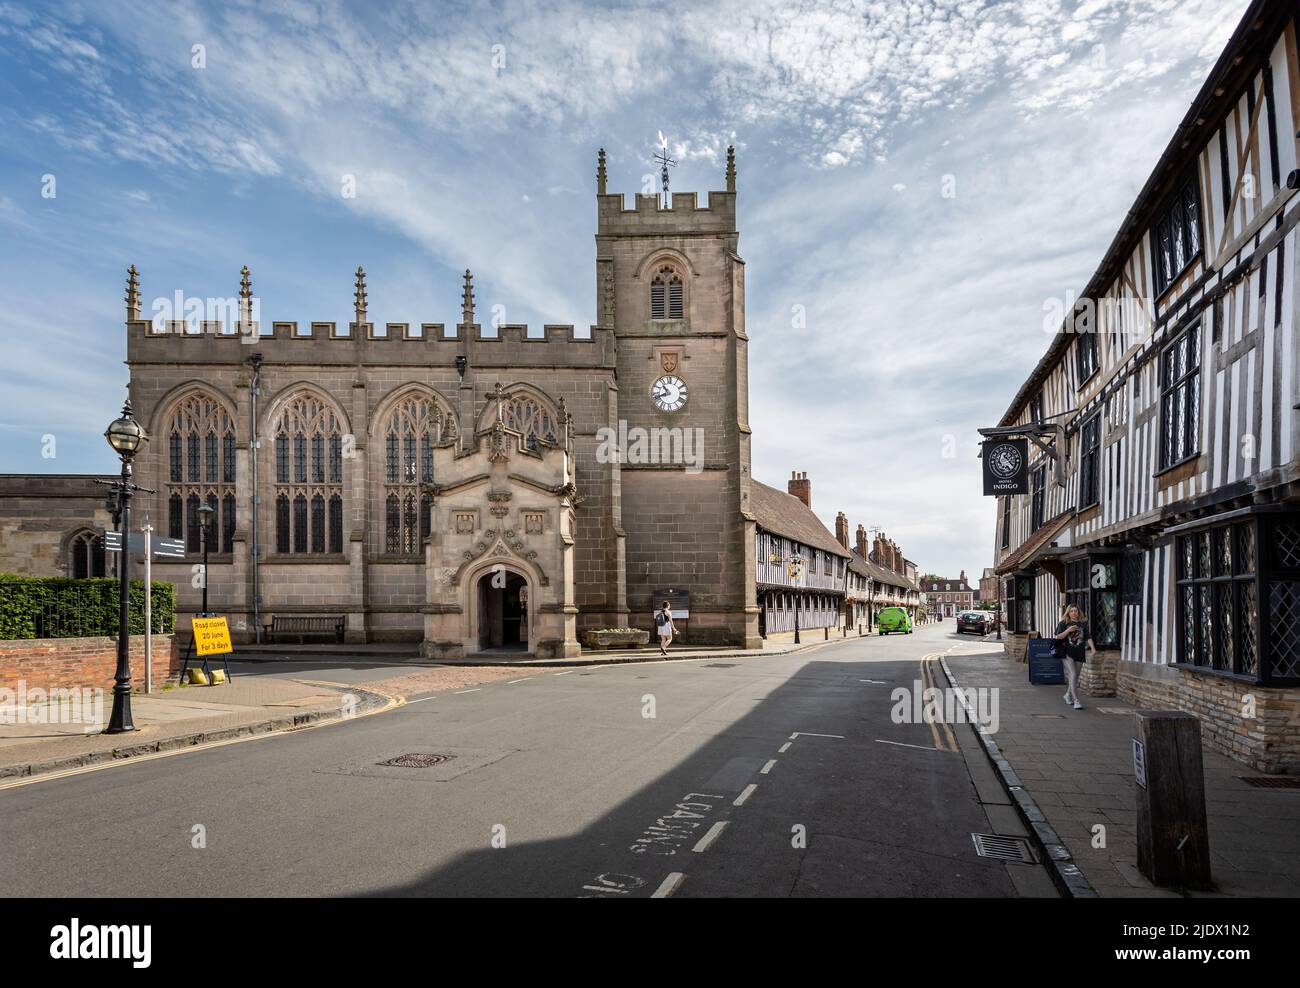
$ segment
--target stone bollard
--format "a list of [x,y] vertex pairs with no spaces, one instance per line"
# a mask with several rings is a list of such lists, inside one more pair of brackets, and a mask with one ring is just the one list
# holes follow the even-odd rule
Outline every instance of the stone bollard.
[[1212,888],[1199,720],[1193,714],[1177,711],[1137,710],[1133,748],[1136,789],[1137,868],[1158,886],[1204,890]]

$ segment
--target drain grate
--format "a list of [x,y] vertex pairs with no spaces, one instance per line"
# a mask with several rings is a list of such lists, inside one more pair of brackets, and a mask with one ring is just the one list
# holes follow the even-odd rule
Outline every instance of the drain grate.
[[456,755],[435,753],[406,753],[377,764],[384,766],[418,768],[428,768],[443,764],[455,758]]
[[1300,789],[1300,777],[1290,776],[1268,776],[1264,777],[1237,777],[1242,781],[1257,788],[1276,789]]
[[1026,838],[987,834],[972,833],[972,837],[978,856],[1028,864],[1037,864],[1037,858]]

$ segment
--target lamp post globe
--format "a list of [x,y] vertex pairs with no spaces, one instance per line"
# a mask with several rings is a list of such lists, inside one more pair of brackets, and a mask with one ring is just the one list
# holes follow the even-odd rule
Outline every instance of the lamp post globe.
[[135,730],[131,709],[131,673],[129,661],[129,604],[130,570],[129,534],[130,530],[130,502],[134,487],[132,480],[132,459],[147,439],[146,431],[133,416],[129,398],[124,404],[121,415],[107,427],[105,437],[110,446],[119,457],[122,465],[120,478],[115,484],[120,515],[120,530],[123,536],[119,564],[119,618],[116,667],[112,709],[105,733],[112,734],[129,732]]

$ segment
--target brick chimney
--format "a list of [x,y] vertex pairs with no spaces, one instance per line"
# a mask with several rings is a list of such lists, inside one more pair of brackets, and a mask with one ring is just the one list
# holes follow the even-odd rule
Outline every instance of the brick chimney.
[[792,472],[792,476],[788,484],[788,493],[800,499],[807,507],[811,508],[811,484],[807,477],[806,472]]
[[838,512],[836,519],[836,539],[845,549],[849,548],[849,529],[847,517],[843,512]]
[[961,584],[967,584],[967,578],[964,569],[959,572],[960,574],[959,579]]
[[856,549],[858,554],[865,559],[869,557],[869,553],[867,539],[867,535],[864,525],[858,524],[856,531]]
[[893,540],[890,540],[891,562],[891,568],[896,572],[901,573],[903,570],[901,550]]

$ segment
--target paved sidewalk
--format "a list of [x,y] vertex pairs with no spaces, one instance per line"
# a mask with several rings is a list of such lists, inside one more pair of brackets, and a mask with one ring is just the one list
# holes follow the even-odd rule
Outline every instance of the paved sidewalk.
[[[1101,897],[1179,896],[1178,892],[1153,886],[1136,868],[1136,792],[1132,768],[1133,706],[1117,698],[1085,698],[1086,709],[1077,712],[1063,703],[1063,686],[1030,686],[1025,665],[1009,660],[1001,651],[976,654],[949,653],[944,657],[960,688],[998,688],[999,722],[994,740],[1029,794],[1070,852],[1086,879]],[[1256,789],[1239,779],[1260,774],[1211,751],[1203,751],[1210,849],[1216,892],[1199,894],[1260,897],[1300,895],[1300,790]],[[1105,827],[1105,848],[1093,848],[1094,826]]]
[[[0,779],[43,774],[111,760],[293,728],[365,712],[385,705],[384,697],[360,689],[281,678],[236,676],[231,682],[213,687],[181,686],[131,696],[135,732],[112,735],[101,734],[112,707],[111,691],[103,691],[102,705],[85,707],[79,712],[47,704],[24,708],[0,724]],[[77,716],[77,722],[61,722],[70,716]]]

